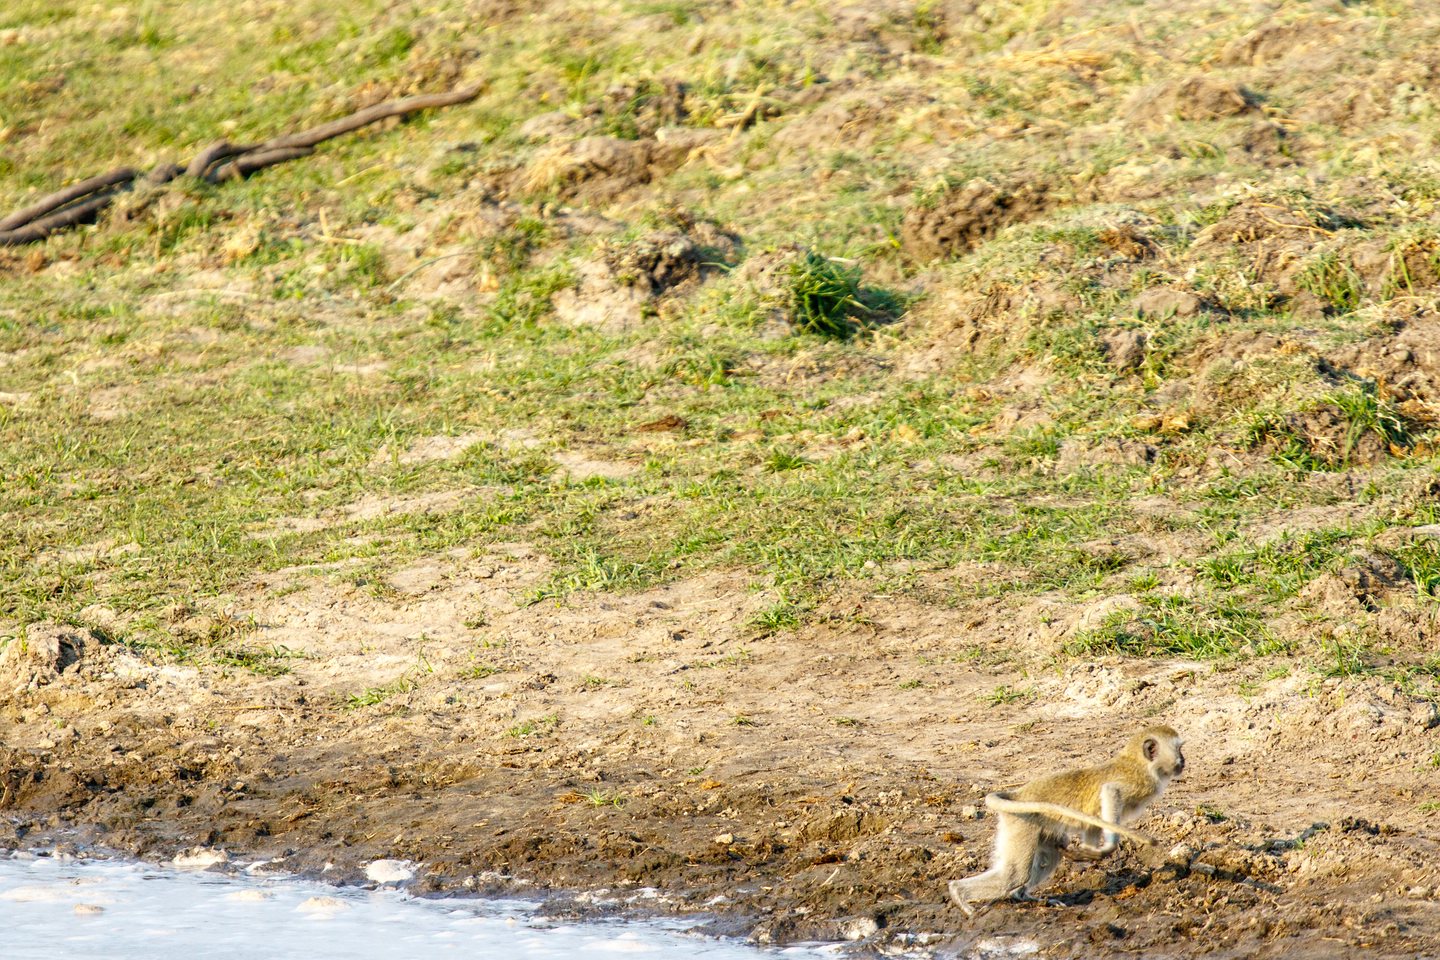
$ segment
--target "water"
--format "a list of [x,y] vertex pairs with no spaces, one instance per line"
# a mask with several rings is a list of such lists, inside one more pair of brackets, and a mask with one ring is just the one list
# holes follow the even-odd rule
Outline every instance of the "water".
[[180,871],[128,862],[21,856],[0,858],[0,954],[7,960],[158,960],[203,957],[207,960],[322,960],[326,958],[377,960],[461,957],[489,960],[565,960],[643,956],[648,960],[703,958],[707,960],[815,960],[836,957],[836,948],[814,947],[762,950],[742,943],[685,934],[683,921],[612,921],[558,923],[537,917],[531,904],[513,901],[419,899],[391,887],[373,891],[332,887],[294,880]]

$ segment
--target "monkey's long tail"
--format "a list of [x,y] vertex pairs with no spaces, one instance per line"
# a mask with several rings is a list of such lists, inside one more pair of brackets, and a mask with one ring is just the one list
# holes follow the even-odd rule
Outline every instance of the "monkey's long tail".
[[1019,801],[998,793],[991,793],[985,796],[986,805],[999,812],[1017,814],[1035,814],[1115,833],[1147,846],[1153,846],[1154,840],[1145,834],[1075,809],[1051,803],[1038,801]]

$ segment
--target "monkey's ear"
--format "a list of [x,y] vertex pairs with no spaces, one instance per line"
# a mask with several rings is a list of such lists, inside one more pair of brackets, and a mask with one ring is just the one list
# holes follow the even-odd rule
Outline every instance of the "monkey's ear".
[[1142,747],[1142,753],[1147,761],[1153,761],[1156,757],[1159,745],[1157,739],[1151,737],[1144,740]]

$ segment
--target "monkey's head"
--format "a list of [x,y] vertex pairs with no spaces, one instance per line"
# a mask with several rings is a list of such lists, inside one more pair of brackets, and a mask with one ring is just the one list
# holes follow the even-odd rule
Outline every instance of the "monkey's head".
[[1132,742],[1132,746],[1156,775],[1165,779],[1172,778],[1182,773],[1185,767],[1185,759],[1183,755],[1183,742],[1178,732],[1168,726],[1154,726],[1141,731]]

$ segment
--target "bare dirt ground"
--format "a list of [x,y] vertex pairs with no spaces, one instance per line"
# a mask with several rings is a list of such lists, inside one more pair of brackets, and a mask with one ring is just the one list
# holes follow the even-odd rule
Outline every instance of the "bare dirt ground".
[[[1422,956],[1440,937],[1440,844],[1415,802],[1430,780],[1440,714],[1376,678],[1331,680],[1273,669],[1248,682],[1222,667],[1178,661],[1055,661],[1052,651],[1083,620],[1106,612],[1054,601],[980,601],[946,610],[877,596],[835,597],[814,626],[765,638],[744,625],[767,600],[741,577],[715,573],[638,593],[526,605],[526,590],[545,581],[547,563],[524,543],[473,556],[457,553],[410,564],[373,588],[334,585],[320,568],[283,571],[253,586],[246,609],[263,639],[293,653],[291,673],[267,679],[246,671],[153,665],[68,627],[33,632],[28,651],[7,651],[0,730],[4,846],[38,845],[56,837],[164,860],[197,845],[344,882],[364,882],[364,864],[387,856],[423,863],[415,888],[428,893],[586,894],[556,901],[579,913],[618,908],[715,912],[715,929],[768,942],[847,938],[881,951],[919,947],[943,956],[1023,955]],[[1136,724],[1162,720],[1184,731],[1192,766],[1141,824],[1160,839],[1158,853],[1061,871],[1052,903],[1001,904],[968,921],[944,900],[945,880],[983,867],[992,826],[975,812],[985,790],[1108,754]],[[1433,609],[1417,625],[1433,637]]]

